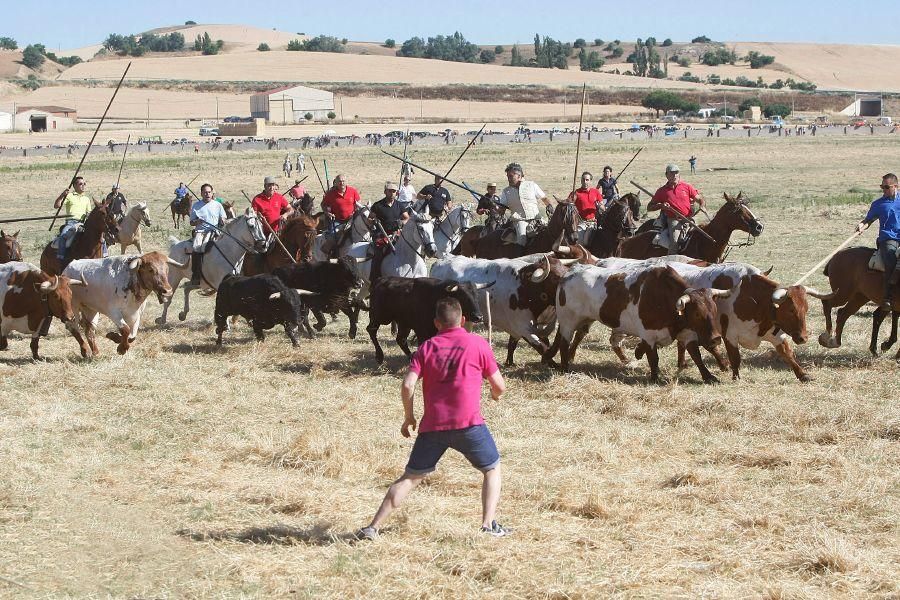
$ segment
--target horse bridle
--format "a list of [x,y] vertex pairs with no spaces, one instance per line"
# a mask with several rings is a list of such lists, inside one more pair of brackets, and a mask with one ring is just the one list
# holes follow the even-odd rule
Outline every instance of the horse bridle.
[[[428,259],[424,255],[418,251],[417,247],[412,244],[405,236],[403,232],[403,227],[400,230],[399,236],[410,248],[417,255],[424,261]],[[425,236],[420,222],[416,220],[415,223],[416,228],[422,241],[422,245],[425,246],[426,244]],[[414,216],[411,218],[415,219],[417,218]]]
[[471,219],[471,211],[465,206],[461,204],[459,207],[459,223],[460,229],[459,233],[452,233],[452,223],[450,224],[451,230],[450,234],[444,230],[444,223],[450,222],[450,215],[453,211],[447,211],[445,218],[438,220],[438,231],[444,234],[449,240],[453,240],[456,236],[460,236],[468,230],[468,227],[463,227],[463,220],[466,213]]

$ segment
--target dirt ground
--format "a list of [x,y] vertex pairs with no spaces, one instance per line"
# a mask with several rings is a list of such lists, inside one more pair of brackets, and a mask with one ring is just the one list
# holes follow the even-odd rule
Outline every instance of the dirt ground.
[[[398,435],[403,413],[397,391],[407,361],[383,328],[387,366],[378,368],[365,333],[351,342],[343,317],[295,350],[277,329],[260,345],[242,323],[216,348],[211,322],[213,299],[194,299],[186,322],[153,323],[161,308],[151,299],[136,344],[123,358],[108,340],[100,340],[103,356],[87,362],[78,357],[76,343],[57,328],[40,344],[45,362],[30,361],[27,338],[14,337],[0,359],[0,511],[0,593],[10,597],[346,597],[565,598],[638,597],[893,598],[900,592],[900,411],[895,400],[898,362],[867,355],[870,306],[849,321],[842,349],[826,350],[814,341],[824,325],[820,306],[810,306],[810,342],[796,351],[815,381],[801,385],[767,348],[743,352],[742,380],[704,387],[694,367],[678,374],[672,347],[661,352],[666,384],[647,385],[647,365],[622,369],[608,348],[606,329],[595,325],[569,375],[546,371],[529,349],[519,348],[516,367],[503,369],[510,389],[499,404],[484,401],[484,414],[503,456],[504,484],[499,520],[514,532],[501,540],[478,535],[480,477],[461,457],[449,455],[390,521],[378,542],[354,545],[349,534],[369,520],[389,483],[400,474],[412,443]],[[755,245],[735,249],[729,258],[769,268],[780,282],[791,283],[847,236],[877,193],[881,174],[898,169],[900,143],[891,138],[802,137],[786,139],[683,141],[648,145],[623,178],[660,185],[664,164],[698,155],[698,174],[684,174],[717,209],[723,192],[748,194],[766,229]],[[153,223],[146,246],[165,251],[172,228],[166,207],[179,180],[211,181],[222,195],[239,202],[279,168],[283,155],[273,152],[137,157],[126,166],[122,186],[129,199],[149,202]],[[511,147],[475,146],[455,169],[456,177],[479,184],[503,178],[503,165],[515,159],[549,194],[564,195],[571,185],[575,145],[536,144]],[[1,158],[0,217],[45,214],[72,173],[76,160]],[[400,165],[368,146],[307,153],[333,175],[342,171],[367,201],[377,199],[383,180],[395,177]],[[599,172],[606,163],[620,169],[639,148],[635,143],[612,142],[582,148],[581,168]],[[114,179],[119,163],[101,154],[87,160],[88,191],[100,196]],[[21,226],[26,260],[35,262],[49,235],[46,222]],[[416,162],[447,169],[461,147],[417,147]],[[504,358],[506,335],[494,333],[495,355]],[[818,273],[807,283],[828,289]],[[173,314],[183,305],[176,291]]]

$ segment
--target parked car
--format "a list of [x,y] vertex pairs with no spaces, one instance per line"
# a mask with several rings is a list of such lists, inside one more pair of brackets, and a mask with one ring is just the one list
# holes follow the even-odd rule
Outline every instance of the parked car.
[[219,129],[215,127],[201,127],[199,131],[199,136],[220,136]]
[[242,118],[237,116],[229,116],[224,119],[225,124],[226,123],[237,123],[242,121]]

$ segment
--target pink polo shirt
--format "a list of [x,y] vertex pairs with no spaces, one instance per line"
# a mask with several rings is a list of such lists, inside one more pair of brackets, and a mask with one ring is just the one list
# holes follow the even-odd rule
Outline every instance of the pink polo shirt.
[[442,331],[421,345],[411,359],[410,370],[423,379],[424,414],[419,424],[419,433],[460,429],[485,423],[480,411],[482,381],[495,373],[498,367],[491,348],[485,339],[459,327]]

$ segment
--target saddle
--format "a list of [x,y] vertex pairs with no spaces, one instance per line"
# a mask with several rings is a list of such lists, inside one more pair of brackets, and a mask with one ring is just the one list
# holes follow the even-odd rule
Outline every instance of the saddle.
[[[500,236],[503,244],[517,244],[517,235],[515,227],[515,222],[509,221],[501,225],[498,225],[498,228],[501,232]],[[526,231],[526,244],[535,238],[546,226],[540,219],[536,218],[529,221]]]
[[71,247],[78,236],[83,233],[84,227],[84,223],[79,223],[65,232],[62,236],[57,236],[51,243],[51,247],[58,250],[61,237],[64,241],[66,250]]
[[653,223],[651,230],[656,232],[651,243],[655,246],[668,250],[674,246],[677,253],[681,253],[687,245],[693,234],[693,230],[687,221],[683,221],[678,230],[680,234],[677,241],[672,240],[668,227],[662,227],[658,217]]
[[[880,272],[885,272],[885,266],[882,259],[881,254],[877,249],[873,254],[869,261],[868,265],[868,269]],[[897,276],[897,270],[895,270],[894,278],[898,277]],[[897,254],[900,259],[900,250],[898,250]]]

